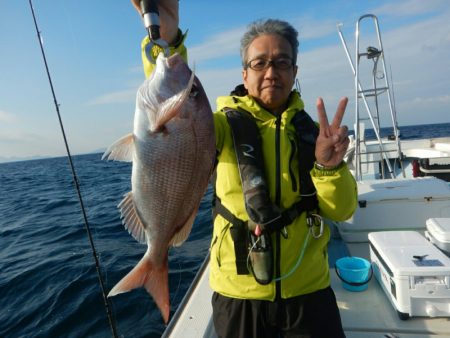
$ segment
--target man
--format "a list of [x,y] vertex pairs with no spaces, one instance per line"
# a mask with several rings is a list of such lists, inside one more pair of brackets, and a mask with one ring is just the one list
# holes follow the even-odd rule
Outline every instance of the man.
[[[343,159],[348,146],[347,127],[341,125],[348,98],[340,100],[333,122],[329,124],[322,99],[317,100],[319,128],[303,110],[304,105],[298,92],[292,89],[298,69],[296,64],[298,44],[296,29],[279,19],[254,22],[241,39],[241,49],[243,86],[238,86],[231,95],[217,98],[217,111],[214,115],[217,155],[215,190],[216,198],[214,228],[211,245],[210,284],[214,292],[212,301],[214,324],[218,337],[344,337],[339,312],[334,294],[330,287],[327,247],[330,234],[329,228],[321,222],[323,217],[338,221],[348,219],[356,208],[356,184]],[[178,52],[185,56],[184,37],[178,29],[178,0],[159,1],[161,36],[171,47],[171,53]],[[142,43],[144,69],[147,77],[153,68],[145,56],[145,47],[149,41],[146,37]],[[139,0],[132,0],[133,5],[139,10]]]

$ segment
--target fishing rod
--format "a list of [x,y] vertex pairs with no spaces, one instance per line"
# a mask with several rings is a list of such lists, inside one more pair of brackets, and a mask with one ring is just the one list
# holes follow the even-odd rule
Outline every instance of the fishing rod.
[[32,2],[32,0],[28,0],[32,14],[37,35],[43,59],[52,94],[64,142],[68,159],[72,173],[72,175],[79,201],[84,221],[84,225],[86,230],[93,255],[98,278],[102,293],[104,303],[110,327],[114,338],[118,337],[116,326],[112,314],[110,305],[107,297],[106,290],[100,269],[100,264],[90,229],[82,197],[78,178],[73,163],[72,158],[66,136],[60,112],[59,107],[60,106],[57,100],[51,77],[44,50],[40,31],[38,27],[37,21]]

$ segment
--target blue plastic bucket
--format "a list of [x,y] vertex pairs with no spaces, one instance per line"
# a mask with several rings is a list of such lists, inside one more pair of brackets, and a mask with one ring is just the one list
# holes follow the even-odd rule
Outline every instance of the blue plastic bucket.
[[337,260],[335,266],[335,270],[337,275],[341,280],[345,289],[350,291],[357,292],[366,290],[368,287],[368,283],[372,277],[373,273],[372,267],[370,262],[364,258],[356,257],[344,257]]

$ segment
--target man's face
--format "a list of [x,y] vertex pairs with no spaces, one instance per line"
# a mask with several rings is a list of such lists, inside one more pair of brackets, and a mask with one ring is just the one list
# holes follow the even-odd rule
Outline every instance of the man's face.
[[[266,69],[256,70],[249,67],[243,70],[243,75],[244,85],[248,92],[262,107],[275,114],[281,113],[286,107],[288,98],[295,80],[297,70],[297,66],[292,65],[292,48],[286,39],[277,35],[262,35],[253,40],[248,49],[246,64],[252,61],[256,65],[267,64]],[[264,63],[269,60],[276,62],[268,64]],[[287,66],[286,62],[291,62]]]

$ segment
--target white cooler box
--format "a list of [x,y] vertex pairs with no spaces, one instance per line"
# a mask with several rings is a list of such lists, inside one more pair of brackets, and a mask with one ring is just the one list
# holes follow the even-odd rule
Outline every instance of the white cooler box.
[[450,217],[450,188],[449,183],[431,176],[422,178],[406,179],[400,178],[357,182],[358,194],[358,205],[353,217],[344,222],[340,222],[338,229],[341,236],[345,242],[367,242],[367,236],[369,232],[399,230],[425,231],[426,220],[433,217]]
[[450,218],[431,218],[426,221],[426,225],[427,231],[425,231],[425,235],[428,240],[443,251],[446,255],[450,257]]
[[445,255],[419,233],[414,231],[388,231],[369,233],[370,255],[375,276],[402,320],[415,316],[438,317],[450,317],[450,258]]

